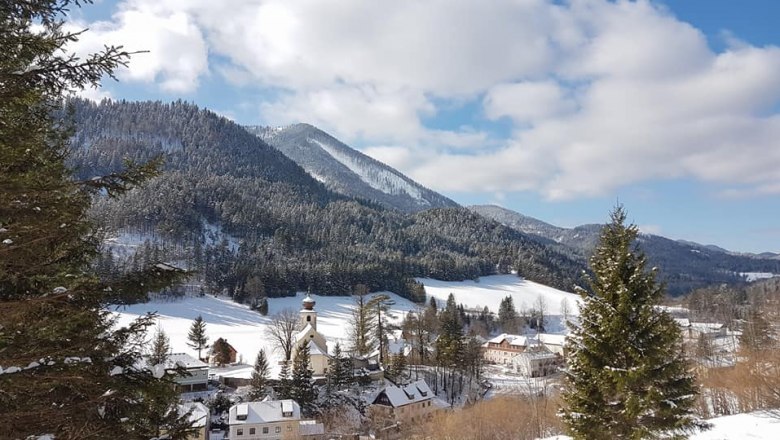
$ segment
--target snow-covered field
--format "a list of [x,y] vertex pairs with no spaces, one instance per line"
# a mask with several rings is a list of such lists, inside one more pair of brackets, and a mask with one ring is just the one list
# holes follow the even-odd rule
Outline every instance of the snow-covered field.
[[[708,420],[713,425],[712,429],[692,435],[688,440],[777,440],[780,436],[780,418],[774,417],[764,412],[756,412],[751,413],[720,417]],[[543,440],[570,440],[569,436],[553,436]]]
[[[153,302],[123,307],[116,310],[119,316],[118,324],[123,325],[148,312],[156,312],[158,316],[157,323],[170,338],[172,350],[176,352],[184,352],[196,356],[198,352],[187,346],[187,335],[194,319],[200,314],[207,325],[207,333],[211,342],[220,337],[224,338],[235,348],[245,363],[252,364],[259,350],[264,349],[269,356],[274,376],[278,373],[278,362],[282,357],[282,353],[276,352],[272,343],[265,335],[265,330],[270,322],[270,317],[265,317],[243,305],[235,303],[229,299],[205,296],[203,297],[188,297],[179,301]],[[346,345],[348,334],[348,323],[353,305],[351,297],[330,297],[311,295],[316,302],[316,309],[318,313],[317,328],[326,338],[330,349],[339,341]],[[300,310],[303,293],[293,297],[269,299],[269,316],[284,309]],[[405,313],[415,308],[415,304],[392,293],[388,293],[396,303],[392,308],[396,321],[400,321]],[[249,371],[232,371],[236,375],[248,377]]]
[[780,275],[772,273],[764,272],[743,272],[739,274],[746,277],[746,281],[751,282],[759,280],[772,278],[780,276]]
[[464,304],[468,308],[482,308],[486,305],[492,312],[497,312],[502,299],[507,296],[511,296],[516,309],[519,310],[534,307],[539,298],[543,299],[548,314],[560,315],[563,301],[567,301],[570,314],[577,314],[577,304],[579,300],[579,296],[521,278],[515,275],[493,275],[479,278],[477,282],[470,280],[458,282],[443,281],[427,278],[417,278],[417,281],[423,283],[428,297],[432,296],[436,298],[440,305],[444,305],[450,293],[454,295],[456,302]]

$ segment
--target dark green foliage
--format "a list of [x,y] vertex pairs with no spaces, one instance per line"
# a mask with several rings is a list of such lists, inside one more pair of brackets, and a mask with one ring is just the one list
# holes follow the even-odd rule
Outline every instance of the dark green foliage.
[[148,358],[148,364],[152,366],[161,364],[165,364],[170,355],[171,350],[170,346],[170,342],[168,337],[163,330],[158,327],[152,339],[152,344]]
[[686,434],[702,426],[691,412],[697,393],[694,377],[684,357],[679,327],[669,315],[655,307],[664,295],[663,287],[655,282],[655,271],[645,272],[646,257],[633,246],[638,233],[634,225],[625,226],[626,215],[621,207],[612,212],[611,223],[604,227],[599,245],[590,263],[594,276],[589,278],[590,290],[578,289],[583,301],[578,325],[574,327],[568,344],[569,362],[562,415],[570,434],[576,439],[615,439],[686,438]]
[[302,411],[307,417],[313,415],[314,406],[316,401],[317,395],[313,382],[313,371],[310,365],[310,352],[308,342],[306,342],[298,348],[293,363],[293,368],[289,391],[289,398],[295,400],[300,406]]
[[328,360],[327,383],[327,388],[328,392],[339,391],[352,383],[352,366],[350,358],[344,355],[341,349],[340,343],[337,342],[331,356]]
[[501,300],[498,312],[498,321],[504,333],[518,333],[520,320],[517,312],[514,306],[513,300],[511,296],[507,296]]
[[206,324],[201,315],[199,315],[194,321],[188,333],[188,341],[187,345],[194,349],[198,350],[198,359],[202,359],[201,354],[202,350],[208,348],[208,337],[206,333]]
[[291,388],[290,365],[290,361],[284,361],[282,364],[277,385],[273,388],[276,393],[276,399],[279,400],[291,399]]
[[256,401],[261,400],[267,396],[267,389],[269,385],[269,375],[270,375],[268,362],[264,350],[262,349],[258,352],[252,373],[250,385],[251,389],[248,395],[249,401]]
[[220,392],[218,392],[212,399],[208,401],[207,405],[212,412],[219,415],[228,411],[232,405],[232,403],[228,397]]
[[389,378],[393,380],[397,383],[400,383],[404,381],[407,375],[407,371],[406,370],[407,366],[406,357],[403,352],[395,354],[390,354],[390,364],[385,373]]
[[86,218],[91,196],[101,192],[115,197],[154,174],[157,163],[137,165],[125,162],[126,170],[116,169],[114,175],[76,182],[66,164],[72,127],[69,111],[62,111],[61,100],[67,93],[98,85],[99,79],[127,61],[129,54],[116,47],[106,47],[102,52],[80,59],[62,49],[79,38],[65,27],[64,11],[86,2],[62,0],[0,2],[0,363],[5,372],[0,377],[0,416],[3,438],[27,438],[49,433],[59,439],[149,439],[167,431],[171,438],[182,438],[188,433],[186,418],[178,417],[171,371],[159,379],[140,366],[146,331],[153,323],[153,316],[144,316],[127,327],[117,329],[112,315],[103,309],[116,292],[136,292],[154,285],[165,285],[177,277],[152,270],[132,274],[132,279],[144,285],[130,286],[127,278],[104,279],[92,269],[98,241],[93,226]]

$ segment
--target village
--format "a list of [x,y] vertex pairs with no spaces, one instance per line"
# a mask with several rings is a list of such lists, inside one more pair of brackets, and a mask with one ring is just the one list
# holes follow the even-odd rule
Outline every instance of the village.
[[[267,366],[258,393],[256,367],[245,362],[251,354],[239,352],[227,339],[217,338],[201,359],[186,352],[171,353],[165,361],[166,368],[185,370],[173,378],[181,394],[180,412],[189,416],[198,432],[190,438],[215,440],[256,439],[332,439],[405,438],[416,425],[431,420],[439,411],[456,411],[479,400],[508,395],[535,398],[542,394],[555,393],[560,384],[566,363],[566,326],[551,315],[549,327],[557,331],[552,333],[526,328],[524,334],[468,335],[469,340],[479,343],[478,373],[465,385],[440,379],[438,368],[420,363],[414,334],[402,328],[389,329],[384,355],[380,347],[364,356],[348,353],[318,330],[318,313],[315,300],[307,294],[301,301],[295,321],[289,362],[277,361],[278,365]],[[734,361],[738,335],[723,324],[708,322],[691,322],[683,308],[668,308],[680,328],[686,349],[694,363],[706,368],[731,365]],[[327,402],[317,411],[311,411],[313,402],[299,402],[283,391],[285,376],[296,375],[287,368],[295,365],[299,356],[304,356],[316,402]],[[334,400],[339,402],[334,412],[328,405]],[[269,373],[281,369],[273,380]],[[458,370],[461,382],[467,376]],[[710,347],[706,354],[701,351],[704,346]]]

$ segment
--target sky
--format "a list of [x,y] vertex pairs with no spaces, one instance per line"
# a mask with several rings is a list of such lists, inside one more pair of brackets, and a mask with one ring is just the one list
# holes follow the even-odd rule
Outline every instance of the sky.
[[242,124],[281,125],[308,122],[461,204],[496,204],[563,227],[606,222],[611,208],[620,202],[642,231],[746,252],[780,252],[780,33],[780,2],[773,0],[658,0],[654,1],[558,0],[399,0],[388,2],[353,0],[103,0],[70,13],[69,27],[90,30],[67,49],[83,55],[113,43],[144,52],[133,56],[129,67],[118,72],[119,82],[105,81],[101,89],[83,92],[90,99],[188,100]]

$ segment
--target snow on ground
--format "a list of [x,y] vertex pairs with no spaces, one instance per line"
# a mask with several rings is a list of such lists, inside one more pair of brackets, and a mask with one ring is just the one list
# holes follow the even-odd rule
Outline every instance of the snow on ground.
[[534,307],[540,297],[544,300],[548,315],[561,315],[562,300],[567,300],[570,314],[576,314],[579,296],[571,293],[526,280],[516,275],[494,275],[479,278],[478,281],[469,280],[465,281],[443,281],[427,278],[417,278],[417,281],[423,283],[428,297],[434,296],[441,307],[445,304],[449,294],[453,294],[457,303],[462,303],[468,308],[482,309],[486,305],[493,313],[497,312],[502,299],[507,296],[512,296],[516,310]]
[[751,282],[759,280],[772,278],[775,277],[779,277],[780,275],[772,273],[764,272],[743,272],[739,274],[746,277],[746,281]]
[[[125,325],[139,316],[149,312],[157,312],[157,323],[164,331],[170,339],[173,352],[185,352],[197,357],[197,351],[187,346],[187,335],[194,319],[200,314],[205,320],[210,343],[222,336],[235,347],[244,363],[252,365],[259,350],[264,348],[269,358],[274,378],[279,372],[278,361],[282,359],[283,354],[274,350],[273,344],[265,334],[265,330],[270,322],[270,315],[285,309],[300,310],[304,294],[300,293],[296,297],[274,298],[269,299],[269,317],[265,317],[243,305],[235,303],[229,299],[210,296],[198,297],[188,297],[178,301],[152,302],[122,307],[115,311],[119,314],[118,325]],[[315,309],[318,313],[317,330],[326,337],[330,350],[338,340],[343,345],[347,344],[349,319],[353,305],[352,298],[344,296],[334,297],[311,295],[316,302]],[[395,316],[394,321],[400,322],[406,312],[415,308],[415,304],[410,301],[392,293],[386,293],[395,301],[392,311]],[[223,372],[229,372],[238,377],[249,377],[252,368],[244,367],[230,367]]]
[[[780,419],[764,412],[749,413],[720,417],[708,420],[713,425],[712,429],[692,435],[688,440],[775,440],[780,438]],[[556,436],[549,437],[543,440],[572,440],[567,436]]]
[[491,387],[486,394],[484,398],[488,399],[500,396],[520,396],[551,395],[555,394],[561,385],[561,374],[532,378],[513,373],[510,367],[499,365],[485,365],[483,377],[491,383]]

